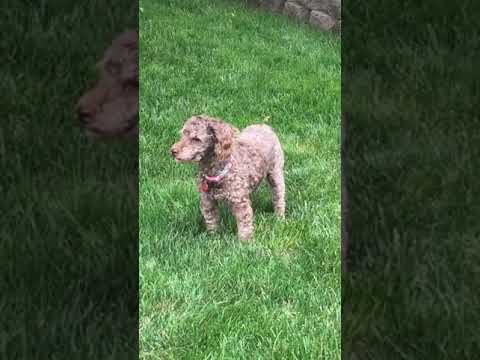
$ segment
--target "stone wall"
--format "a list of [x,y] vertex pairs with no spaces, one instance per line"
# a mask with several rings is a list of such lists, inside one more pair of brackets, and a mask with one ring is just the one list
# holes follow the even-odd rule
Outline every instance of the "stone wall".
[[298,20],[302,22],[307,22],[322,31],[330,31],[340,33],[341,31],[341,0],[252,0],[255,4],[265,9],[267,9],[276,13],[282,13],[290,17]]

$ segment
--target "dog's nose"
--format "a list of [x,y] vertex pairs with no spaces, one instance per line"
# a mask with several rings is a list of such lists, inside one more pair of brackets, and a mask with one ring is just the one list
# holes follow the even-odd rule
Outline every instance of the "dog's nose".
[[98,110],[96,105],[94,104],[89,103],[83,100],[81,100],[76,104],[75,108],[75,112],[76,110],[80,122],[84,125],[88,124],[91,120],[95,117]]
[[178,152],[175,148],[171,148],[171,154],[174,158],[178,153]]
[[78,117],[80,122],[85,125],[86,124],[88,124],[90,117],[91,119],[92,114],[87,111],[81,110],[79,111],[78,112]]
[[84,124],[88,123],[89,119],[93,117],[93,109],[90,107],[81,102],[80,102],[75,106],[75,110],[81,123]]

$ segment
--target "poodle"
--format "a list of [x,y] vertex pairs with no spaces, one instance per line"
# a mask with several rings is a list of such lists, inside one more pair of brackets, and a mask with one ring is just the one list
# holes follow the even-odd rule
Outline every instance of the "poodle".
[[221,120],[204,115],[197,115],[188,119],[180,132],[182,138],[171,147],[171,154],[177,162],[194,163],[198,165],[199,171],[197,183],[200,194],[200,207],[208,231],[212,232],[218,229],[219,221],[218,201],[222,200],[226,202],[236,218],[238,237],[241,241],[248,241],[253,238],[254,230],[253,223],[254,219],[250,196],[257,188],[265,177],[273,194],[273,201],[275,213],[282,219],[285,215],[285,188],[283,168],[284,164],[284,154],[278,138],[272,129],[266,125],[252,125],[247,127],[241,132],[233,126]]
[[93,88],[85,92],[76,105],[76,111],[87,135],[92,138],[101,139],[116,137],[137,139],[138,135],[139,105],[138,36],[138,31],[132,30],[119,34],[104,53],[103,58],[97,65],[100,74],[99,79]]

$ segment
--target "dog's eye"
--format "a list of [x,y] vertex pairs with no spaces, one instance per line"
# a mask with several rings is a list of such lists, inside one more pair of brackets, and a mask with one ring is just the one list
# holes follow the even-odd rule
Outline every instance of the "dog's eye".
[[110,61],[109,61],[105,64],[105,68],[106,70],[109,74],[114,76],[119,74],[121,70],[121,65],[117,63]]
[[197,137],[193,137],[192,140],[194,142],[201,142],[201,139]]

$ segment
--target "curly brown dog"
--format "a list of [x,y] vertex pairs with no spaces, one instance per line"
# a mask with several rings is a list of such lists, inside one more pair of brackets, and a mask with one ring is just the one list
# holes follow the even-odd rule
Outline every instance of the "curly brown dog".
[[97,65],[100,74],[98,82],[80,98],[76,106],[76,110],[87,135],[96,138],[109,138],[113,137],[128,138],[136,138],[138,134],[139,84],[138,57],[138,32],[133,30],[125,32],[116,37],[104,54],[103,58]]
[[283,169],[284,163],[284,154],[277,136],[268,125],[253,125],[246,128],[241,132],[236,128],[220,120],[204,115],[199,115],[189,118],[181,130],[181,140],[172,146],[171,153],[177,162],[189,162],[198,164],[199,169],[198,182],[201,209],[208,231],[214,231],[218,228],[219,220],[218,200],[224,200],[228,204],[236,219],[239,239],[245,241],[253,238],[253,212],[250,198],[250,194],[257,189],[263,179],[267,179],[273,194],[273,201],[276,214],[283,218],[285,211],[285,189]]

